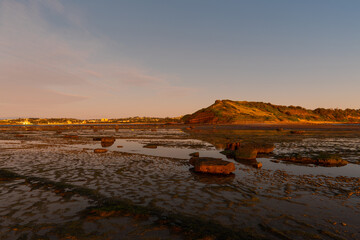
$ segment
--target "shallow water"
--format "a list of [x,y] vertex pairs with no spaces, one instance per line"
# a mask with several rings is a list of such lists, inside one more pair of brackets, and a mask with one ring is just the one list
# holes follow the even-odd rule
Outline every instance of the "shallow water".
[[[199,152],[200,156],[226,158],[210,143],[196,139],[191,139],[184,131],[160,129],[155,132],[150,130],[107,130],[94,132],[89,130],[72,131],[80,136],[78,140],[66,139],[51,132],[37,132],[20,140],[9,133],[0,133],[0,167],[28,176],[42,177],[58,182],[64,182],[93,189],[108,197],[120,198],[141,206],[155,207],[197,218],[202,218],[215,221],[222,225],[237,229],[244,229],[267,239],[284,239],[284,235],[291,239],[332,239],[339,237],[346,239],[355,239],[359,237],[360,213],[360,194],[359,165],[353,163],[343,167],[328,168],[317,166],[307,166],[272,162],[272,157],[256,159],[264,164],[262,169],[254,169],[249,162],[239,162],[227,159],[235,163],[236,169],[234,174],[226,177],[194,173],[187,161],[191,152]],[[323,149],[337,149],[345,155],[348,151],[352,158],[357,150],[358,138],[325,138],[318,139],[313,137],[289,142],[276,142],[276,149],[279,153]],[[19,197],[23,191],[33,195],[24,195],[25,201],[18,201],[18,214],[26,220],[28,212],[33,209],[25,200],[33,201],[40,200],[45,196],[51,200],[46,191],[42,193],[14,186],[13,195]],[[116,142],[107,148],[109,152],[102,154],[95,154],[92,150],[102,146],[91,138],[98,136],[117,136]],[[58,221],[78,220],[78,207],[68,207],[70,214],[66,216],[58,215]],[[47,208],[40,208],[40,213],[51,218],[55,213]],[[14,213],[10,213],[9,217],[20,224],[23,220]],[[160,145],[155,149],[142,148],[147,143],[155,143]],[[116,224],[124,220],[109,217],[107,224]],[[12,236],[11,224],[6,224],[6,236]],[[9,186],[0,183],[1,192],[8,193]],[[157,234],[160,238],[169,238],[170,232]],[[83,200],[74,198],[75,202],[81,205]],[[5,215],[5,204],[0,212]],[[28,219],[31,224],[35,224],[30,217]],[[44,202],[44,206],[51,205]],[[60,202],[58,208],[62,206]]]
[[[228,158],[219,152],[222,150],[217,149],[212,145],[203,141],[197,140],[181,140],[177,139],[169,141],[165,139],[158,139],[155,141],[150,141],[147,139],[117,139],[112,146],[104,147],[110,151],[116,151],[130,153],[136,153],[154,156],[166,157],[184,159],[189,159],[189,153],[198,152],[201,157],[208,157],[219,158],[233,162],[238,165],[252,165],[252,161],[246,161],[238,162]],[[360,173],[360,165],[349,163],[348,165],[339,167],[327,167],[312,165],[303,165],[284,162],[277,163],[270,161],[274,158],[258,158],[257,160],[263,163],[263,169],[274,170],[283,170],[293,174],[299,175],[310,174],[323,175],[335,177],[338,176],[359,177]],[[322,139],[319,143],[314,139],[307,139],[299,143],[291,143],[291,146],[278,144],[275,151],[277,154],[281,154],[289,152],[299,152],[305,148],[305,152],[315,148],[319,151],[324,151],[330,149],[334,150],[334,143],[338,143],[347,148],[357,148],[357,143],[360,144],[360,140],[352,140],[340,139],[336,140],[332,139]],[[78,149],[88,148],[90,149],[101,148],[101,144],[97,142],[92,143],[94,144],[76,145]],[[151,143],[159,143],[159,140],[163,143],[166,143],[171,146],[159,146],[155,149],[144,148],[144,145]],[[353,156],[346,156],[343,158],[347,160]],[[297,151],[292,150],[296,147]],[[313,143],[317,143],[314,147]],[[123,146],[120,148],[117,146]]]

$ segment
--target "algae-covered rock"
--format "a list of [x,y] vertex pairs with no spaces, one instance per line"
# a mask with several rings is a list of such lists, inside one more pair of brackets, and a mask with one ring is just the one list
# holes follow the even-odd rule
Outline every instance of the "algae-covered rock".
[[240,160],[251,160],[256,159],[258,153],[257,149],[251,148],[247,148],[243,147],[235,151],[235,159]]

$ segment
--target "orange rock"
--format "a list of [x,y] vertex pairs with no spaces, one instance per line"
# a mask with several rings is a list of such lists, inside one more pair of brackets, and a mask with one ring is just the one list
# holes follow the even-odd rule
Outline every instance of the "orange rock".
[[257,168],[261,168],[262,167],[262,163],[260,162],[256,162],[258,163],[254,163],[253,166],[253,167]]
[[94,149],[94,153],[104,153],[108,151],[107,149]]
[[229,174],[235,171],[235,167],[234,163],[215,158],[204,157],[198,158],[200,157],[192,157],[189,161],[191,165],[195,166],[194,167],[194,172],[199,172],[215,174]]

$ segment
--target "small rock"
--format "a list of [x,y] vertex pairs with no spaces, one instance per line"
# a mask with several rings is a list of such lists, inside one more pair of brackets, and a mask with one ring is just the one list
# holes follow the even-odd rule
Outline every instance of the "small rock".
[[157,145],[155,144],[147,144],[143,146],[143,148],[147,148],[156,149],[157,147]]
[[343,226],[347,226],[347,223],[343,222],[340,224]]
[[281,162],[278,160],[269,160],[272,162],[277,163]]
[[94,153],[104,153],[108,151],[107,149],[94,149]]
[[190,154],[188,155],[194,157],[199,157],[199,152],[195,152]]
[[291,133],[289,134],[296,134],[301,135],[305,133],[304,131],[293,130],[289,132]]
[[118,148],[122,148],[124,147],[120,145],[118,146],[116,147]]
[[253,167],[257,168],[261,168],[262,167],[262,163],[260,162],[256,162],[258,163],[254,163],[253,166]]
[[64,135],[64,138],[77,139],[80,137],[76,135]]

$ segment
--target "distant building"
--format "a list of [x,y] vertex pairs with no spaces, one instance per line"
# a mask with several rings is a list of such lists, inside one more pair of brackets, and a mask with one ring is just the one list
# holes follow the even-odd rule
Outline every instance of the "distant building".
[[32,123],[27,120],[29,119],[25,119],[25,121],[21,123],[24,125],[31,125]]

